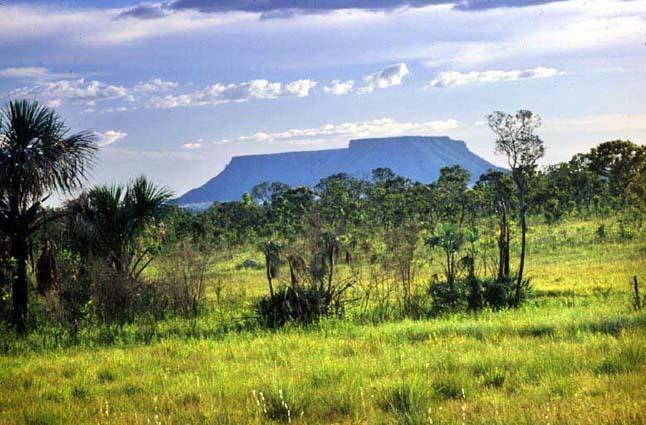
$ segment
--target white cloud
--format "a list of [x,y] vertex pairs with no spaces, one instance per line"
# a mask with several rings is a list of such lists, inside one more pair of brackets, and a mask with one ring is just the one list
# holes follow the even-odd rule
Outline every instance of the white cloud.
[[439,73],[437,77],[430,82],[430,87],[437,88],[443,88],[475,83],[488,83],[504,81],[514,81],[522,79],[548,78],[563,74],[564,73],[554,68],[540,67],[523,70],[513,70],[505,71],[499,70],[475,71],[464,73],[456,71],[447,71]]
[[257,22],[257,14],[239,13],[205,15],[195,11],[186,11],[178,12],[156,19],[117,19],[130,9],[118,8],[55,8],[45,2],[34,5],[1,5],[0,22],[0,38],[4,41],[20,41],[38,39],[43,40],[54,35],[76,45],[111,46],[148,39],[165,35],[180,34],[184,35],[195,31],[220,29],[234,24]]
[[354,85],[354,81],[352,80],[345,81],[337,80],[332,80],[329,85],[324,86],[323,91],[326,93],[336,95],[346,95],[351,93],[353,89]]
[[147,81],[141,82],[134,86],[134,92],[144,93],[148,94],[168,91],[174,89],[178,87],[178,83],[169,81],[165,81],[159,78],[154,78]]
[[155,108],[171,108],[185,106],[198,106],[237,102],[244,102],[253,99],[273,99],[281,97],[303,97],[308,96],[311,90],[316,86],[317,82],[307,79],[298,80],[288,83],[272,82],[262,79],[258,79],[247,82],[225,85],[218,83],[188,94],[178,95],[170,95],[151,98],[150,105]]
[[273,97],[285,96],[289,96],[304,97],[308,96],[310,91],[317,85],[317,82],[312,80],[306,79],[301,79],[289,83],[285,85],[283,90],[279,94]]
[[97,138],[97,144],[102,147],[110,145],[126,137],[127,133],[119,131],[113,130],[107,130],[109,131],[103,132],[94,131]]
[[181,145],[181,148],[184,149],[192,150],[199,149],[203,147],[203,144],[199,142],[193,142],[189,143],[186,143]]
[[[325,138],[346,138],[377,137],[394,136],[407,134],[424,135],[433,134],[457,128],[460,123],[454,119],[438,121],[414,122],[402,122],[387,118],[373,120],[323,125],[315,128],[295,129],[272,133],[260,132],[250,135],[246,135],[225,142],[277,142],[285,141],[289,142]],[[215,144],[222,144],[226,141],[220,140]]]
[[373,92],[377,88],[381,89],[401,85],[403,81],[403,78],[410,74],[408,67],[405,63],[399,63],[387,67],[380,71],[363,77],[364,86],[358,89],[358,94],[368,94]]
[[44,67],[7,67],[9,68],[0,69],[0,78],[28,80],[37,80],[61,78],[69,78],[74,76],[74,74],[68,73],[56,73]]
[[75,103],[86,103],[90,105],[99,100],[108,100],[122,98],[128,95],[128,91],[125,87],[107,84],[94,80],[88,81],[82,78],[73,80],[63,80],[39,84],[29,87],[18,88],[9,93],[9,97],[32,98],[40,100],[51,106],[59,106],[68,101]]

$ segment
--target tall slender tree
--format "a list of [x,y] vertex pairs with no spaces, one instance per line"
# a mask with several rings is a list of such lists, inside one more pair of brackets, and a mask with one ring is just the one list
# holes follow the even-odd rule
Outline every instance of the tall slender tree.
[[10,256],[15,260],[16,269],[12,281],[12,321],[18,331],[24,331],[28,307],[28,282],[27,265],[30,240],[35,230],[54,217],[44,212],[43,203],[53,192],[68,193],[79,187],[92,165],[96,148],[94,133],[87,131],[71,134],[61,118],[55,111],[34,101],[22,100],[12,100],[0,110],[0,231],[8,236]]
[[513,179],[518,193],[519,209],[519,218],[521,229],[521,249],[519,266],[516,283],[515,298],[516,304],[520,303],[526,252],[527,215],[527,194],[530,180],[534,174],[538,159],[544,156],[545,150],[542,139],[534,133],[541,124],[541,117],[528,110],[519,110],[513,115],[498,111],[487,116],[489,126],[496,136],[495,147],[496,153],[506,155]]

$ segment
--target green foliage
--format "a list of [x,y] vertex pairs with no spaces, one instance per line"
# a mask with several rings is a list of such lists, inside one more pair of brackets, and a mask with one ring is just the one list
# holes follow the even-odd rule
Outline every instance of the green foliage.
[[12,322],[18,330],[24,331],[28,312],[29,290],[29,279],[27,268],[29,245],[34,232],[54,217],[47,214],[42,205],[54,192],[70,193],[79,187],[92,164],[96,150],[95,135],[89,131],[69,135],[69,129],[54,110],[28,100],[11,100],[0,110],[0,237],[3,245],[7,243],[7,252],[2,253],[16,260],[15,274],[12,278]]
[[270,295],[259,298],[256,303],[255,310],[258,319],[262,326],[267,328],[274,329],[278,328],[292,321],[299,324],[310,324],[323,317],[327,316],[333,312],[334,308],[327,292],[317,287],[282,287]]
[[380,408],[385,411],[393,413],[397,424],[404,425],[415,425],[427,422],[423,416],[423,410],[421,401],[419,395],[419,390],[414,384],[404,381],[394,386],[384,389],[378,401]]

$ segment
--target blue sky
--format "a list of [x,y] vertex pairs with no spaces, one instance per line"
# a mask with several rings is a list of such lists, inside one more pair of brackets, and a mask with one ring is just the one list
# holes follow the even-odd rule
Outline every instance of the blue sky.
[[504,165],[503,159],[493,154],[493,138],[483,119],[490,111],[529,108],[544,117],[540,133],[548,148],[544,163],[559,162],[604,140],[620,138],[646,142],[646,1],[450,0],[180,0],[163,2],[109,1],[5,1],[0,2],[0,98],[32,97],[59,109],[73,130],[90,129],[96,131],[102,145],[91,182],[121,182],[143,173],[181,194],[215,176],[234,155],[342,147],[352,138],[408,134],[445,135],[464,140],[473,151],[493,162]]

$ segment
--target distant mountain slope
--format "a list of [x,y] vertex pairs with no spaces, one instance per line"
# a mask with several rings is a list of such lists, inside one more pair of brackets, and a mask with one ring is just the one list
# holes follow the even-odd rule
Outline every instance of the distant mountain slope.
[[443,137],[406,136],[402,137],[379,138],[351,140],[348,148],[316,151],[292,152],[234,157],[223,171],[202,186],[189,191],[176,201],[181,205],[208,203],[215,201],[239,200],[243,193],[248,192],[258,183],[279,181],[294,186],[315,186],[321,178],[334,174],[344,172],[356,177],[369,178],[373,169],[380,167],[390,168],[397,174],[414,180],[428,183],[436,180],[442,167],[458,164],[470,171],[472,183],[476,181],[480,175],[495,166],[468,150],[465,142]]

